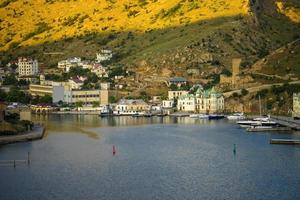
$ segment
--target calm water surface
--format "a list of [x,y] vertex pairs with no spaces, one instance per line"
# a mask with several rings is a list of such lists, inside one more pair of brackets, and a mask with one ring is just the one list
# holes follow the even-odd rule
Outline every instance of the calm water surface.
[[[270,138],[300,138],[300,133],[286,134],[248,133],[234,124],[225,120],[217,121],[206,121],[187,118],[133,118],[129,117],[101,118],[94,116],[66,116],[53,115],[49,116],[35,116],[34,121],[46,123],[47,129],[47,135],[43,140],[26,143],[13,144],[0,147],[0,160],[13,159],[26,159],[29,151],[31,155],[31,165],[21,164],[16,167],[10,166],[0,166],[0,200],[39,199],[47,200],[54,199],[74,200],[115,199],[250,199],[300,199],[300,147],[294,146],[269,145]],[[112,155],[112,145],[116,146],[117,152],[115,156]],[[237,145],[237,154],[233,155],[233,144]]]

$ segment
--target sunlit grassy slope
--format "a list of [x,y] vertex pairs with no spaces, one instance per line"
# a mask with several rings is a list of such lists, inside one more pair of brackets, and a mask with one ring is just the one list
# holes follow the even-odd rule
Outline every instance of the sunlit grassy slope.
[[17,43],[21,46],[29,46],[39,44],[48,41],[53,41],[74,36],[79,36],[91,33],[105,33],[129,31],[142,32],[189,24],[202,20],[208,20],[220,17],[227,17],[241,15],[247,15],[248,11],[248,0],[148,0],[36,0],[32,1],[26,0],[0,0],[0,17],[1,21],[0,30],[0,50],[7,50],[13,44]]
[[291,0],[289,1],[276,1],[276,4],[279,12],[284,15],[291,19],[292,21],[296,23],[300,23],[300,1],[298,0]]

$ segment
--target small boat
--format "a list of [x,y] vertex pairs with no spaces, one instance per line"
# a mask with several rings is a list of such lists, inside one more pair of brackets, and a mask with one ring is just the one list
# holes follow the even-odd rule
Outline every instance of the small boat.
[[105,106],[103,110],[101,110],[99,116],[101,117],[105,117],[112,116],[112,112],[110,108],[108,107],[110,106]]
[[201,114],[197,117],[199,117],[199,119],[209,119],[209,115],[203,114]]
[[142,116],[147,117],[152,117],[154,115],[151,113],[146,113]]
[[199,116],[199,114],[192,114],[188,116],[191,118],[198,118]]
[[159,113],[161,114],[156,114],[157,117],[163,117],[167,116],[167,114]]
[[252,126],[264,126],[268,127],[277,126],[278,124],[277,122],[269,120],[265,121],[266,120],[258,121],[258,118],[251,120],[245,120],[239,121],[236,123],[240,125],[240,127],[244,128],[248,128]]
[[233,113],[232,115],[228,115],[226,118],[229,120],[241,120],[246,118],[244,115],[244,113]]
[[132,113],[132,117],[143,117],[147,114],[144,112],[137,112],[133,114]]
[[209,121],[210,120],[214,120],[215,118],[215,120],[222,119],[226,116],[222,115],[216,114],[212,114],[208,116]]
[[208,119],[209,117],[209,115],[203,114],[192,114],[188,117],[192,118],[201,119]]

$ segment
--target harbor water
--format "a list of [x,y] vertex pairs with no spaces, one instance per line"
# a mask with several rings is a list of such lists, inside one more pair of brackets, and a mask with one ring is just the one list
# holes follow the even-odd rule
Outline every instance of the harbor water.
[[36,141],[6,145],[0,147],[0,160],[19,160],[27,158],[27,152],[30,152],[30,166],[26,163],[17,164],[15,168],[10,165],[0,165],[0,200],[39,199],[47,200],[58,199],[66,200],[127,199],[222,199],[241,199],[245,200],[262,199],[300,199],[300,146],[273,145],[269,144],[271,138],[289,138],[300,139],[300,133],[250,133],[233,123],[226,120],[218,120],[214,121],[186,118],[159,117],[145,118],[121,117],[107,118],[85,115],[55,115],[41,116],[37,115],[32,117],[35,122],[45,124],[47,130],[44,139]]

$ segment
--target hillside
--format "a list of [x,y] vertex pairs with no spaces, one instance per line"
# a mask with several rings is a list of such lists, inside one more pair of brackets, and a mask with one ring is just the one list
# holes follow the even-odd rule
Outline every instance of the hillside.
[[222,0],[208,1],[194,1],[172,0],[167,1],[147,0],[122,0],[118,1],[112,0],[89,0],[91,1],[77,0],[68,1],[60,0],[39,0],[30,2],[25,0],[2,0],[0,5],[1,11],[0,18],[4,19],[1,23],[1,46],[4,51],[14,42],[18,42],[22,46],[36,45],[47,41],[49,42],[61,39],[67,37],[71,37],[85,35],[89,33],[106,33],[122,31],[132,31],[141,33],[148,31],[188,24],[201,20],[240,15],[246,15],[248,10],[247,1],[240,0],[226,1]]
[[[145,87],[150,84],[154,84],[171,76],[184,76],[192,80],[206,82],[213,79],[213,74],[221,72],[223,68],[230,68],[231,59],[235,57],[243,58],[242,66],[248,68],[258,60],[270,54],[275,50],[296,39],[300,36],[299,15],[300,2],[296,0],[233,0],[229,1],[221,0],[129,0],[92,0],[88,1],[80,0],[39,0],[35,1],[17,0],[1,0],[0,5],[0,49],[3,63],[20,55],[30,55],[38,58],[42,66],[53,67],[59,60],[72,56],[79,56],[90,59],[94,58],[96,52],[103,48],[112,49],[116,54],[113,64],[122,66],[133,72],[139,77],[137,82]],[[298,63],[299,57],[295,56],[291,62]],[[60,52],[61,54],[52,55],[44,54],[51,52]]]

